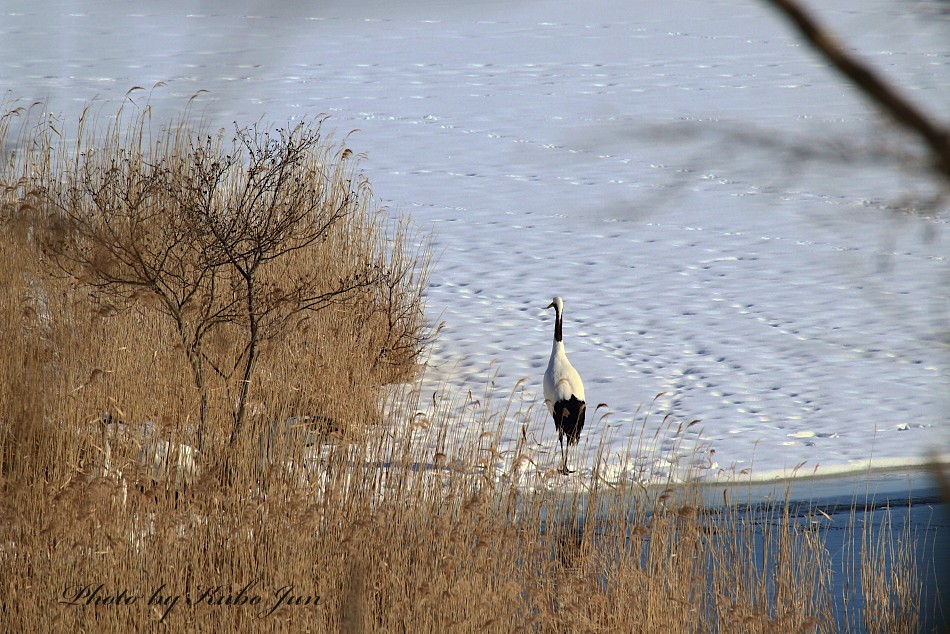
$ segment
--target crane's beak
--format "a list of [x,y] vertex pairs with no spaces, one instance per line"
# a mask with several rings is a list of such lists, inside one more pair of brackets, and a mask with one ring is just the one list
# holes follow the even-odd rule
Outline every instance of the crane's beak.
[[552,302],[544,308],[549,309],[556,306],[555,305],[555,304],[552,300]]

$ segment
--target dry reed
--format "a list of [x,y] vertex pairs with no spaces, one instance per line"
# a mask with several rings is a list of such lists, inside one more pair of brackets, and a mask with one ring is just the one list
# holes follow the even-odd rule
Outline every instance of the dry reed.
[[[440,420],[420,421],[405,387],[389,387],[387,407],[383,385],[412,377],[425,334],[420,312],[428,253],[402,224],[385,232],[372,208],[361,206],[330,236],[284,262],[275,277],[373,263],[393,273],[319,311],[302,311],[287,329],[264,343],[248,402],[248,440],[229,445],[235,387],[225,380],[209,381],[206,437],[200,452],[195,451],[201,397],[174,325],[152,300],[135,297],[118,306],[74,276],[55,275],[43,247],[60,229],[47,197],[68,162],[53,160],[55,134],[29,127],[4,164],[0,237],[0,387],[0,621],[12,630],[180,631],[643,632],[751,632],[838,631],[829,603],[829,563],[820,532],[794,524],[781,503],[767,509],[765,518],[729,507],[717,512],[705,507],[695,489],[603,488],[593,479],[584,490],[506,488],[487,467],[498,437],[520,435],[531,416],[485,400],[478,439],[452,444],[453,408],[435,409]],[[885,572],[871,543],[857,565],[869,591],[869,626],[895,607],[912,609],[913,565],[898,553]],[[208,342],[209,354],[234,348],[226,329]],[[0,139],[6,138],[15,113],[1,120]],[[114,139],[104,147],[115,153],[131,150]],[[179,152],[188,129],[173,128]],[[891,619],[886,627],[908,628],[911,622]],[[439,455],[420,458],[435,443]]]

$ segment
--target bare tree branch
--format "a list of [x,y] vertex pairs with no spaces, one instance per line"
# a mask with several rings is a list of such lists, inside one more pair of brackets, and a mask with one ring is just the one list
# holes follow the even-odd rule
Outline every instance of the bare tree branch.
[[822,25],[796,0],[765,0],[786,15],[795,25],[800,33],[812,46],[819,53],[885,112],[893,118],[896,123],[917,135],[928,148],[933,157],[933,167],[945,180],[950,181],[950,128],[929,116],[912,101],[903,95],[898,88],[883,78],[876,70],[845,49],[831,32]]

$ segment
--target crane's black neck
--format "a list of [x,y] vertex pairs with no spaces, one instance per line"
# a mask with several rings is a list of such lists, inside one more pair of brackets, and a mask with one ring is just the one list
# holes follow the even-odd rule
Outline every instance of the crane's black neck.
[[555,331],[554,338],[556,342],[561,342],[563,338],[563,321],[561,311],[562,310],[556,309],[556,316]]

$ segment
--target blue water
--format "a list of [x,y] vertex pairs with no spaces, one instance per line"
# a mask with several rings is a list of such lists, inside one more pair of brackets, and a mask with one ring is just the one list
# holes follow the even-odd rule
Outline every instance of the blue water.
[[[791,489],[790,501],[795,522],[803,526],[816,521],[824,532],[826,549],[830,555],[834,579],[834,606],[839,625],[843,631],[864,631],[860,613],[864,603],[860,589],[860,574],[854,574],[852,561],[860,559],[861,543],[874,544],[886,553],[896,552],[901,542],[909,539],[921,586],[920,631],[945,631],[950,625],[950,615],[943,612],[940,599],[950,590],[950,508],[929,476],[922,473],[901,472],[856,478],[836,479],[826,482],[800,485]],[[801,494],[810,488],[811,492],[807,498]],[[749,510],[754,518],[756,510]]]
[[[920,594],[919,628],[925,632],[950,630],[950,612],[944,611],[942,598],[950,591],[950,508],[930,474],[923,471],[890,471],[835,478],[805,479],[753,485],[709,486],[703,492],[711,528],[718,525],[716,515],[728,503],[728,524],[750,526],[759,567],[767,558],[774,566],[775,556],[765,557],[765,548],[775,549],[774,527],[783,520],[786,499],[789,519],[797,529],[819,531],[832,573],[832,606],[839,632],[861,632],[866,630],[862,614],[864,606],[860,568],[863,544],[871,545],[873,553],[884,553],[884,574],[891,574],[892,558],[906,543],[916,568]],[[585,530],[586,497],[569,492],[564,499],[567,506],[560,512],[554,509],[546,516],[549,528],[579,532]],[[771,568],[759,570],[771,588]],[[609,492],[600,498],[598,505],[609,504]],[[729,531],[724,536],[731,543],[735,536]],[[709,533],[714,540],[717,531]]]

